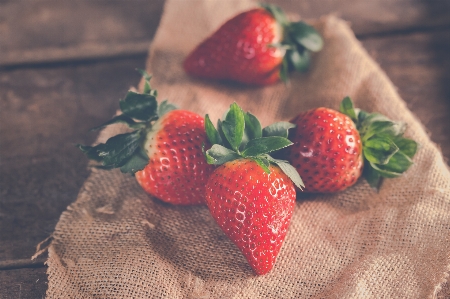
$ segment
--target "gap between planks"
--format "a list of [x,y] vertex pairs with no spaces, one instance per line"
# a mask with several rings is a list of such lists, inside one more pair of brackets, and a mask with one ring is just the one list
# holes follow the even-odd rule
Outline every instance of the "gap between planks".
[[46,267],[45,262],[46,262],[46,258],[37,258],[37,259],[33,261],[30,259],[24,259],[10,260],[0,261],[0,270],[10,270],[26,268],[39,268]]
[[128,57],[146,55],[148,51],[152,40],[136,42],[121,44],[88,44],[65,48],[45,48],[33,50],[14,51],[0,56],[0,68],[13,68],[23,66],[31,66],[45,64],[54,64],[64,62],[75,62],[105,59],[124,58]]
[[[147,55],[151,44],[151,40],[146,41],[130,42],[123,44],[84,44],[73,47],[63,48],[45,48],[33,50],[27,50],[11,52],[0,56],[0,70],[4,70],[21,67],[30,67],[48,64],[68,63],[110,59],[118,59],[138,56]],[[377,38],[400,35],[406,35],[420,33],[432,33],[442,31],[450,30],[450,25],[437,25],[439,26],[417,27],[413,27],[402,29],[376,32],[364,34],[356,34],[357,38],[362,41],[372,38]]]

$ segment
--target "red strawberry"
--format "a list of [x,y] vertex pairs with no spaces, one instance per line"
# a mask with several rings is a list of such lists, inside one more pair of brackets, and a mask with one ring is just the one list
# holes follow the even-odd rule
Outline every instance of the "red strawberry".
[[266,173],[255,161],[248,159],[238,159],[224,164],[215,170],[206,187],[206,201],[213,217],[225,233],[237,246],[242,252],[250,265],[258,275],[266,274],[273,268],[277,256],[285,238],[292,214],[295,206],[296,194],[294,185],[287,175],[277,166],[269,165],[270,174]]
[[209,164],[221,165],[213,173],[206,186],[206,201],[212,215],[225,234],[234,242],[244,255],[257,275],[267,274],[272,269],[286,235],[295,204],[296,194],[294,184],[301,188],[303,183],[294,168],[285,161],[274,159],[267,154],[293,144],[287,138],[287,130],[293,126],[288,123],[277,123],[262,130],[258,119],[249,113],[245,114],[237,105],[233,103],[223,122],[219,121],[217,131],[206,115],[205,126],[208,137],[213,146],[204,154]]
[[411,159],[417,148],[417,144],[412,140],[402,137],[405,127],[402,123],[396,123],[377,113],[369,114],[358,109],[354,109],[351,100],[347,96],[341,104],[340,112],[322,107],[301,113],[292,120],[296,127],[289,136],[294,145],[288,149],[287,159],[295,166],[305,183],[305,192],[335,192],[343,190],[353,185],[362,174],[363,164],[365,177],[373,188],[377,188],[382,177],[396,177],[408,169],[412,163]]
[[310,192],[336,192],[345,189],[354,184],[361,175],[363,163],[362,154],[362,144],[356,127],[349,117],[337,111],[326,108],[317,108],[300,114],[290,122],[296,124],[296,128],[291,131],[292,136],[290,139],[295,143],[289,150],[288,160],[294,165],[304,181],[305,185],[305,191]]
[[164,115],[153,125],[152,130],[147,134],[144,147],[149,158],[149,162],[144,169],[136,172],[136,178],[139,183],[146,192],[169,203],[186,205],[191,204],[199,204],[204,203],[205,184],[214,167],[205,163],[202,151],[202,143],[206,142],[206,136],[204,128],[204,119],[196,113],[184,110],[173,110]]
[[184,68],[187,73],[194,76],[211,79],[229,80],[256,85],[266,85],[274,83],[281,79],[285,80],[287,76],[287,71],[294,69],[305,71],[309,64],[309,51],[319,51],[323,45],[323,41],[315,29],[302,22],[290,23],[282,11],[277,7],[270,4],[263,7],[250,10],[237,15],[225,23],[213,34],[199,45],[184,61]]
[[137,130],[112,137],[106,142],[93,147],[80,145],[80,149],[91,159],[101,162],[103,168],[120,168],[122,172],[135,173],[138,182],[146,192],[168,203],[184,205],[204,203],[205,185],[214,167],[205,163],[201,145],[207,142],[204,127],[204,119],[199,115],[189,111],[181,110],[174,110],[176,107],[164,101],[158,106],[156,99],[157,91],[151,89],[149,83],[150,77],[144,72],[146,80],[144,94],[129,91],[124,100],[120,102],[120,107],[123,113],[96,129],[100,128],[113,123],[122,122]]

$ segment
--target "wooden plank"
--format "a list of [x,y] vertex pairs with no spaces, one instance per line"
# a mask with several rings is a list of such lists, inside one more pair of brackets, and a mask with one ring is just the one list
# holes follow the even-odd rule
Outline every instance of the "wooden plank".
[[449,165],[450,153],[450,120],[450,85],[450,55],[450,30],[437,32],[414,34],[363,40],[363,45],[396,85],[401,96],[406,102],[408,107],[426,127],[433,141],[440,146],[443,154]]
[[134,69],[145,67],[145,55],[138,58],[87,64],[35,69],[22,69],[0,72],[0,244],[0,261],[28,259],[34,254],[36,245],[51,234],[60,215],[70,203],[74,201],[81,186],[88,174],[86,167],[87,161],[76,147],[74,143],[90,143],[95,139],[96,133],[87,134],[90,128],[101,123],[112,116],[118,106],[118,101],[130,86],[139,82],[140,76]]
[[[151,1],[133,0],[125,1],[91,0],[71,1],[45,0],[30,1],[26,0],[7,0],[0,3],[0,66],[60,61],[93,59],[103,57],[129,56],[145,53],[158,25],[164,0]],[[305,18],[317,18],[325,14],[334,13],[349,21],[357,35],[377,34],[395,31],[420,30],[436,27],[450,26],[450,2],[446,0],[423,1],[419,0],[323,0],[319,1],[311,0],[298,1],[294,0],[277,0],[273,1],[291,13],[298,14]]]
[[330,14],[335,14],[351,23],[352,28],[358,36],[369,35],[389,34],[395,32],[417,30],[422,30],[437,27],[448,27],[450,24],[450,2],[446,0],[423,1],[419,0],[343,0],[322,0],[318,1],[312,0],[301,1],[291,0],[273,0],[287,11],[299,14],[304,18],[318,18],[323,15]]
[[31,269],[23,269],[0,271],[0,299],[40,299],[45,298],[45,294],[48,282],[46,272],[47,267],[41,267],[43,268]]
[[41,0],[34,1],[22,0],[0,1],[0,65],[6,66],[11,65],[98,58],[99,57],[126,56],[146,53],[158,25],[164,1],[160,0],[145,1],[141,0],[118,1],[100,0],[92,1],[88,0],[76,1]]

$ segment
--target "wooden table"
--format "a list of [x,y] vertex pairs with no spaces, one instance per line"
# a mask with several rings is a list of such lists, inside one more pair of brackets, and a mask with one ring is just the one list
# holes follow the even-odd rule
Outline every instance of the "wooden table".
[[[129,87],[137,83],[140,77],[134,68],[144,68],[148,47],[157,28],[164,1],[129,0],[125,1],[87,0],[69,1],[47,0],[1,0],[0,8],[0,298],[44,298],[47,287],[45,254],[33,262],[29,258],[34,254],[36,245],[51,234],[62,211],[76,199],[79,188],[88,175],[87,160],[75,147],[75,143],[91,143],[96,134],[87,134],[88,129],[108,119],[115,111],[118,101]],[[440,145],[445,157],[450,157],[450,72],[450,1],[390,0],[305,0],[301,1],[278,0],[274,1],[286,10],[301,14],[304,18],[316,18],[324,14],[335,13],[349,21],[362,44],[387,73],[410,108],[426,127],[433,141]],[[447,283],[439,298],[450,298],[450,289]]]

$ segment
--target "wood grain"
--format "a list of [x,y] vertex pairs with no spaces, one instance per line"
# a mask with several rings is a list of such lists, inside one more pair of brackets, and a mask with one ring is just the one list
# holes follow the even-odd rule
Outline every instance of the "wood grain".
[[39,299],[45,298],[45,294],[48,282],[46,272],[46,267],[33,269],[21,269],[0,271],[0,299],[30,299],[34,298]]
[[275,0],[274,2],[281,6],[286,11],[298,14],[304,18],[317,18],[327,14],[335,14],[347,21],[349,21],[356,35],[361,36],[370,35],[391,34],[395,32],[402,32],[428,29],[438,27],[448,27],[450,24],[450,16],[448,12],[450,9],[450,2],[445,0],[422,1],[420,0],[372,0],[368,1],[364,0],[322,0],[318,1],[310,0],[305,1],[287,0]]
[[[96,0],[65,1],[51,0],[8,0],[0,2],[0,67],[28,64],[41,64],[46,62],[73,61],[111,57],[121,57],[145,54],[158,25],[164,2],[163,0],[150,1],[138,0],[120,1]],[[354,31],[359,36],[435,28],[450,26],[450,2],[445,0],[422,1],[418,0],[375,0],[371,1],[361,0],[306,0],[302,1],[290,0],[275,0],[274,2],[290,13],[300,15],[304,18],[317,18],[323,15],[333,13],[350,22]],[[196,0],[191,0],[194,6]]]
[[126,56],[140,54],[145,54],[158,25],[164,1],[160,0],[145,1],[141,0],[117,1],[99,0],[93,1],[87,0],[75,1],[41,0],[32,1],[24,0],[12,0],[8,1],[0,1],[0,65],[6,66],[10,65],[75,60],[102,58],[114,56]]
[[363,39],[363,45],[380,65],[396,86],[400,95],[406,102],[408,107],[418,118],[426,128],[432,140],[440,146],[444,156],[449,164],[450,152],[450,123],[449,119],[450,114],[450,70],[450,30],[430,32],[368,39]]
[[145,55],[139,58],[69,66],[32,69],[22,69],[6,72],[0,72],[0,197],[0,261],[20,259],[28,259],[34,254],[36,245],[52,233],[61,212],[76,199],[78,191],[88,174],[87,161],[74,144],[79,143],[91,143],[97,134],[87,132],[90,128],[103,122],[114,114],[119,100],[130,86],[138,82],[141,76],[133,69],[145,67]]

